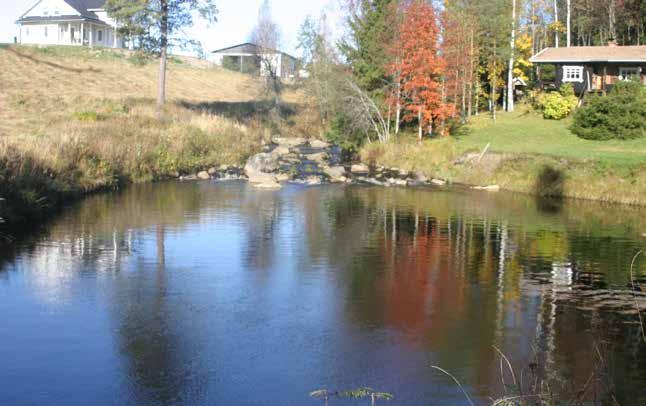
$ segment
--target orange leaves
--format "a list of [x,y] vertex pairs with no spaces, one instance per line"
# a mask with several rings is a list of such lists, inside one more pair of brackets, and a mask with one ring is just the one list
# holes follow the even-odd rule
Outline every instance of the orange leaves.
[[410,120],[417,118],[421,115],[420,127],[431,126],[435,120],[444,120],[454,114],[454,108],[445,103],[445,93],[443,79],[446,67],[444,59],[440,54],[438,41],[439,33],[435,11],[432,5],[420,0],[415,0],[404,8],[402,24],[399,28],[399,40],[393,49],[396,54],[395,62],[389,66],[390,73],[401,81],[401,101],[407,113],[404,118]]

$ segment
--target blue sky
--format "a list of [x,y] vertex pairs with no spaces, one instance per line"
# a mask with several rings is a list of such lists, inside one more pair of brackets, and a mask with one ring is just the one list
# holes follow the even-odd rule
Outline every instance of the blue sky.
[[[210,27],[198,22],[188,33],[191,37],[200,41],[205,51],[221,48],[246,41],[255,23],[262,0],[218,0],[217,3],[219,11],[219,22]],[[339,0],[270,0],[274,18],[282,30],[283,43],[282,47],[284,51],[296,53],[297,37],[299,27],[307,15],[317,17],[324,11],[327,15],[332,29],[337,33],[340,29],[338,22],[338,8]],[[0,42],[11,42],[16,34],[15,19],[35,0],[0,0]]]

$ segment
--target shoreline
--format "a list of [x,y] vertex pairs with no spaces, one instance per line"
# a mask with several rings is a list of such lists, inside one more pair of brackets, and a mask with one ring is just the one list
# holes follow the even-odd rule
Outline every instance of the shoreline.
[[[474,153],[461,156],[448,167],[458,175],[452,178],[444,176],[430,176],[423,170],[414,171],[394,166],[385,166],[383,160],[373,158],[368,165],[364,150],[362,162],[342,161],[340,148],[322,141],[284,138],[276,138],[259,153],[251,156],[245,165],[224,165],[205,167],[201,166],[188,174],[165,174],[139,182],[132,182],[123,177],[116,184],[101,186],[92,190],[77,189],[62,191],[49,191],[48,195],[35,200],[30,204],[24,201],[12,204],[9,198],[0,195],[1,213],[21,212],[18,218],[0,218],[0,245],[8,245],[13,242],[12,231],[22,227],[31,229],[64,207],[94,194],[117,190],[134,184],[173,181],[243,180],[260,189],[279,189],[286,183],[314,186],[333,184],[362,185],[405,188],[427,188],[431,190],[445,190],[454,189],[475,191],[483,193],[514,193],[564,203],[571,201],[592,202],[612,206],[624,206],[638,209],[646,207],[646,201],[623,201],[619,199],[598,198],[568,194],[564,188],[566,174],[553,174],[553,180],[560,185],[548,185],[549,193],[536,193],[496,182],[496,177],[490,173],[478,179],[487,179],[491,182],[468,182],[469,175],[491,165],[491,161],[500,165],[507,161],[532,160],[517,155],[489,153],[483,156]],[[532,176],[532,172],[519,170],[520,175],[526,179]],[[467,174],[460,174],[459,169]]]

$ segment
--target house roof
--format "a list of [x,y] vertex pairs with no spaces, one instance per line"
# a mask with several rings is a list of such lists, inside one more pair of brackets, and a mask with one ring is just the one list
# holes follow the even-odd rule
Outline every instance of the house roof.
[[[212,51],[212,53],[217,54],[256,54],[261,47],[252,43],[248,42]],[[298,59],[290,55],[281,51],[269,48],[264,49],[269,53],[274,54],[280,54],[284,55],[293,59]]]
[[104,9],[103,8],[107,0],[64,0],[67,4],[80,14],[77,16],[41,16],[23,17],[34,8],[39,2],[33,5],[30,10],[23,14],[17,22],[22,23],[48,21],[48,22],[57,21],[69,21],[89,19],[92,20],[101,21],[98,17],[92,10]]
[[577,63],[592,62],[646,62],[646,46],[589,46],[585,47],[575,47],[547,48],[537,54],[529,60],[533,63],[564,63],[573,62]]
[[72,7],[82,15],[85,16],[92,16],[97,17],[94,13],[88,10],[104,9],[103,8],[107,0],[63,0]]

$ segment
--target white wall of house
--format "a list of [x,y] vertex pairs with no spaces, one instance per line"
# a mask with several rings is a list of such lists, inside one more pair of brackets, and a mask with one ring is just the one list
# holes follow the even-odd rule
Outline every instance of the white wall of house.
[[58,24],[43,24],[41,25],[24,25],[20,27],[19,34],[20,42],[24,44],[36,44],[55,45],[60,43],[60,36]]

